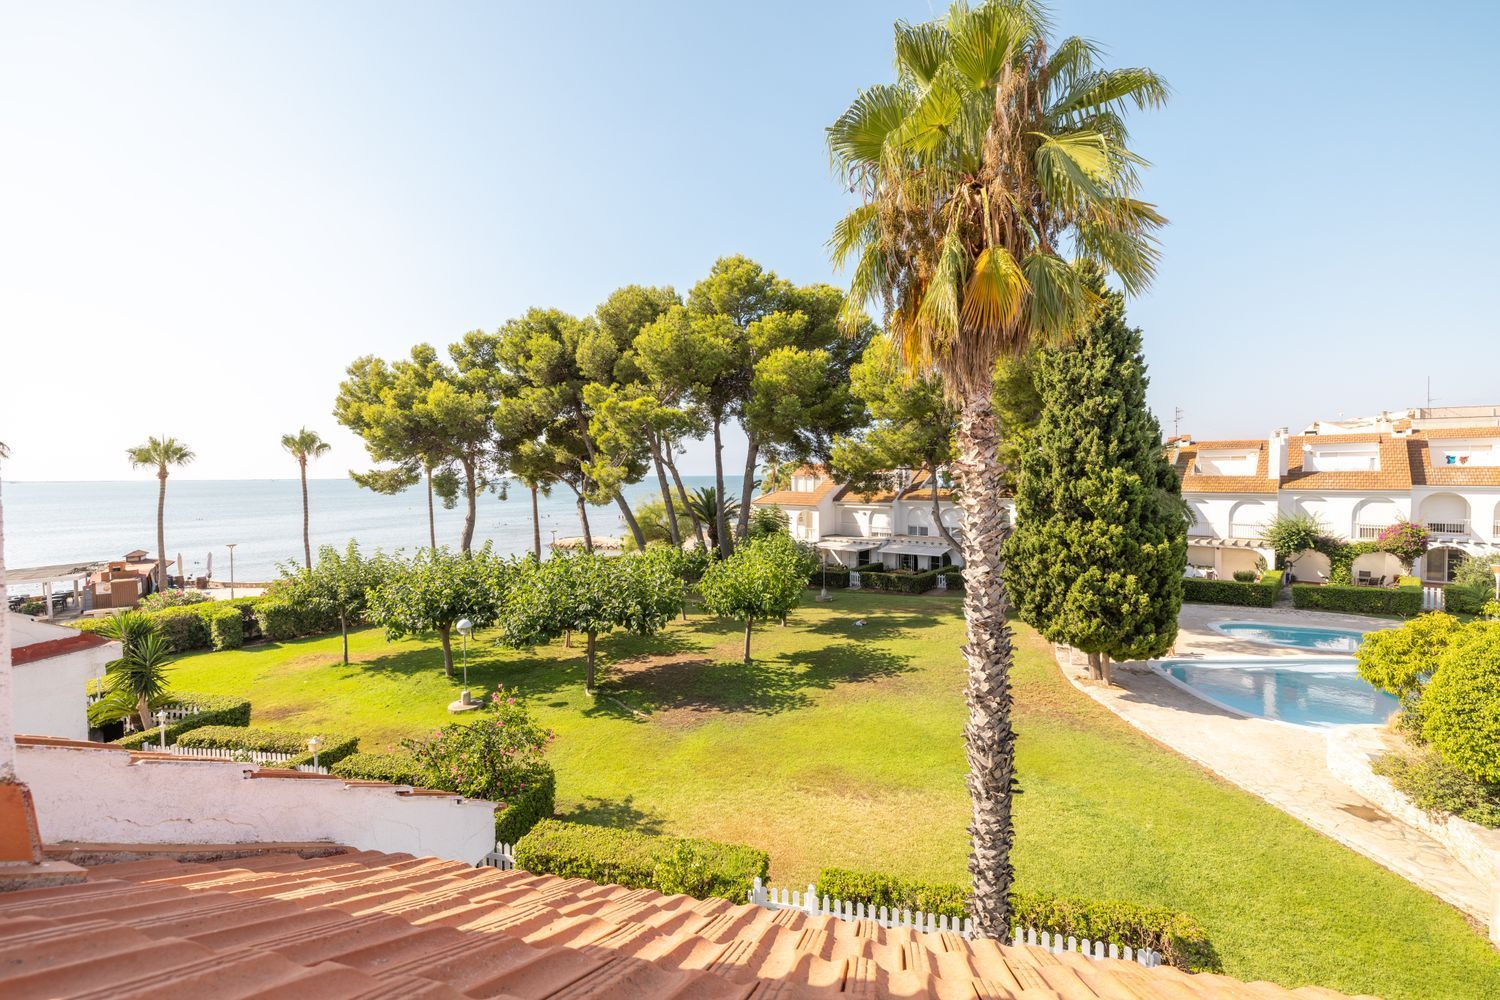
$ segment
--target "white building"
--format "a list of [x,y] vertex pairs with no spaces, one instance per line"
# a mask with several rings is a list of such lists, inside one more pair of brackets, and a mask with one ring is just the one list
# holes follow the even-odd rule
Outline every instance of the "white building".
[[[805,467],[794,473],[789,487],[754,498],[754,505],[779,507],[787,514],[792,536],[827,553],[831,564],[856,569],[924,571],[963,563],[961,553],[942,536],[939,523],[957,539],[961,534],[962,516],[949,485],[939,479],[936,484],[926,472],[893,471],[888,486],[872,493],[860,493],[833,480],[822,467]],[[1013,500],[1004,500],[1007,518],[1013,515]],[[934,484],[937,510],[934,515]]]
[[104,676],[106,664],[119,657],[119,644],[93,634],[43,622],[18,614],[8,613],[12,661],[14,731],[21,734],[83,740],[88,738],[87,705],[88,680]]
[[[1347,541],[1369,541],[1402,519],[1424,525],[1432,535],[1432,547],[1414,570],[1426,583],[1448,583],[1463,558],[1500,558],[1500,425],[1450,426],[1405,417],[1392,419],[1383,416],[1369,421],[1369,429],[1359,433],[1329,433],[1343,427],[1316,423],[1310,433],[1292,435],[1284,428],[1258,440],[1195,441],[1186,435],[1167,444],[1196,519],[1189,531],[1189,563],[1223,578],[1275,557],[1262,541],[1263,527],[1278,514],[1313,514],[1334,536]],[[1403,569],[1392,555],[1376,553],[1359,556],[1351,568],[1356,582],[1393,582]],[[1327,581],[1329,566],[1325,556],[1309,552],[1293,561],[1298,579]]]

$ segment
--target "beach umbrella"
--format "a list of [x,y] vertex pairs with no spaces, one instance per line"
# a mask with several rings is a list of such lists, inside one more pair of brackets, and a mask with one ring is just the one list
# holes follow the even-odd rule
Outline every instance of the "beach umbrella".
[[212,550],[209,550],[207,557],[207,565],[205,575],[208,578],[212,579]]
[[186,576],[184,568],[184,562],[182,554],[179,552],[177,559],[178,578],[185,586],[186,582]]

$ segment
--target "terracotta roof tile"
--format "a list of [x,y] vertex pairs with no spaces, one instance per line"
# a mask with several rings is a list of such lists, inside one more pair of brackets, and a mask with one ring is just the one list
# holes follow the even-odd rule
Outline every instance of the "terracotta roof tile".
[[55,996],[156,997],[167,983],[176,994],[229,998],[298,995],[325,997],[691,998],[800,998],[835,996],[1049,998],[1139,997],[1224,998],[1324,995],[1125,963],[914,931],[689,898],[403,855],[351,852],[319,858],[272,854],[208,863],[149,860],[94,866],[86,883],[0,894],[0,993],[8,997]]
[[[1175,465],[1184,493],[1222,493],[1275,494],[1278,489],[1278,482],[1269,475],[1267,445],[1266,440],[1218,440],[1185,444],[1177,447]],[[1198,474],[1192,471],[1200,450],[1252,450],[1258,451],[1255,475],[1235,476]]]
[[822,466],[802,466],[793,474],[798,477],[812,475],[819,478],[814,490],[806,492],[787,489],[778,490],[753,498],[752,504],[757,505],[797,506],[810,507],[816,506],[839,486],[829,477],[827,469]]
[[[1288,474],[1281,479],[1282,489],[1329,491],[1409,491],[1412,485],[1412,474],[1406,438],[1371,433],[1340,435],[1298,435],[1288,438]],[[1304,445],[1314,443],[1333,444],[1378,443],[1379,469],[1370,471],[1303,471]]]
[[1500,466],[1435,465],[1431,462],[1430,441],[1473,438],[1478,439],[1500,439],[1500,428],[1448,428],[1425,430],[1406,440],[1413,484],[1428,486],[1500,486]]

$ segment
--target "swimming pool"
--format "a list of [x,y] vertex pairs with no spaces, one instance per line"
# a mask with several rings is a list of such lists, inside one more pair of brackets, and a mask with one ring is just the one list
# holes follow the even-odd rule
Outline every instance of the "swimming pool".
[[1383,723],[1398,709],[1398,699],[1376,690],[1357,675],[1354,660],[1319,656],[1315,658],[1292,658],[1194,661],[1174,660],[1161,661],[1157,667],[1168,677],[1203,698],[1238,713],[1302,725],[1316,726]]
[[1227,622],[1212,626],[1220,633],[1259,644],[1298,648],[1316,652],[1351,653],[1357,650],[1365,633],[1353,630],[1247,622]]

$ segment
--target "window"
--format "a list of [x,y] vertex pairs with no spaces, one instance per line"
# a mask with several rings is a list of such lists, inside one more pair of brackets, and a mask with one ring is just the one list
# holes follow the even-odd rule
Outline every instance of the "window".
[[919,536],[925,536],[929,534],[929,528],[925,525],[910,525],[908,529],[908,534]]
[[813,492],[817,486],[817,479],[813,476],[800,475],[792,477],[791,488],[793,492]]
[[1460,550],[1449,548],[1438,548],[1429,551],[1426,556],[1425,573],[1426,581],[1432,583],[1453,583],[1459,568],[1467,558],[1466,554]]
[[910,554],[900,554],[900,569],[904,571],[915,571],[917,568],[916,561],[918,557]]

